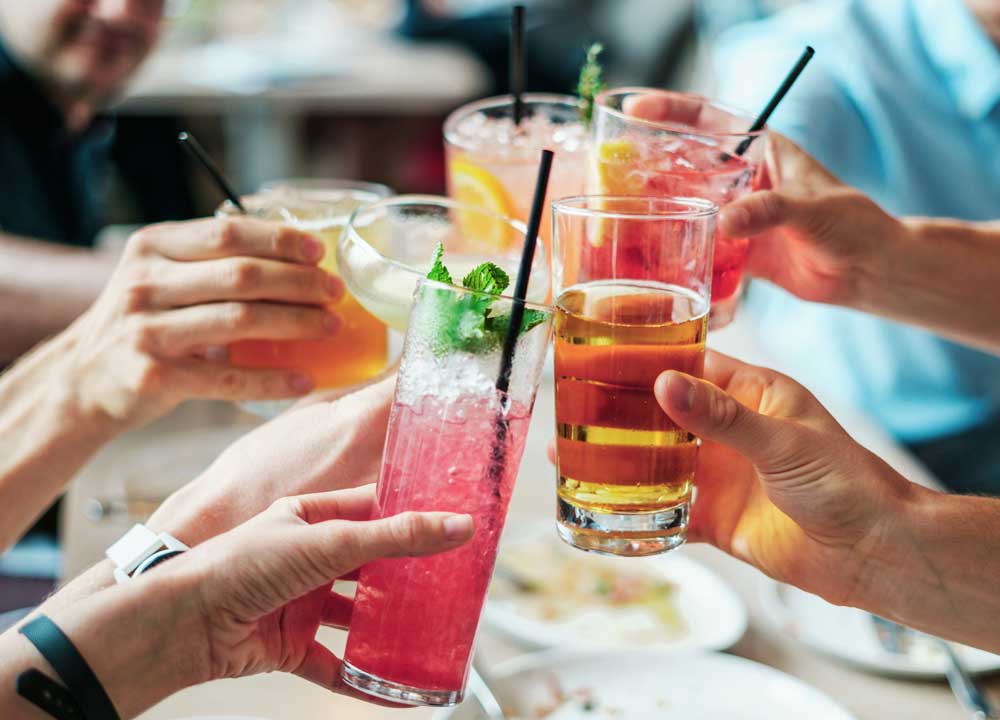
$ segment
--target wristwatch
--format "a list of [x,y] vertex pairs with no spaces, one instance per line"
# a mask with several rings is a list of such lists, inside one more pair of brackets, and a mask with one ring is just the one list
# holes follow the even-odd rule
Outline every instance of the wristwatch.
[[141,524],[136,525],[106,550],[106,557],[115,564],[114,576],[117,583],[121,584],[143,573],[156,565],[189,549],[186,545],[167,533],[163,532],[158,534]]

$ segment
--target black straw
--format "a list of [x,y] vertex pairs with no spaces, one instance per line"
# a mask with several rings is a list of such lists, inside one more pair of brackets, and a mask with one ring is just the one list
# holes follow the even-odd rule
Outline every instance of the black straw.
[[[778,105],[785,96],[804,69],[815,53],[814,49],[807,45],[801,56],[750,128],[748,132],[753,133],[757,132],[763,128]],[[744,138],[734,151],[737,156],[742,156],[749,148],[756,136]]]
[[239,198],[218,167],[194,136],[189,131],[181,131],[177,139],[180,145],[185,148],[194,159],[206,169],[218,187],[242,214],[248,214]]
[[553,152],[546,149],[541,151],[541,156],[532,205],[527,226],[527,231],[514,290],[510,321],[505,335],[501,358],[500,369],[496,385],[497,390],[504,394],[508,391],[514,351],[524,315],[524,305],[536,247],[538,232],[544,207],[553,156]]
[[513,96],[513,119],[516,126],[520,125],[523,115],[523,99],[525,80],[525,50],[524,45],[525,23],[525,6],[520,4],[513,5],[511,20],[509,70],[509,79],[510,89]]

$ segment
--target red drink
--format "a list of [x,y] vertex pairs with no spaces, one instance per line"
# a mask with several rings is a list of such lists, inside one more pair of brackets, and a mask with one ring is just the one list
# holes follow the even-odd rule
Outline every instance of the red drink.
[[[503,444],[496,444],[498,409],[496,401],[466,395],[452,401],[425,394],[415,407],[398,401],[392,409],[382,470],[378,484],[377,518],[409,511],[447,511],[469,513],[475,518],[475,536],[466,546],[443,554],[420,558],[383,559],[365,566],[361,571],[345,656],[345,672],[373,676],[383,681],[381,694],[392,699],[431,704],[452,704],[461,700],[474,640],[530,419],[530,410],[515,402],[506,415],[507,427]],[[423,691],[420,695],[388,694],[383,687],[390,684]]]

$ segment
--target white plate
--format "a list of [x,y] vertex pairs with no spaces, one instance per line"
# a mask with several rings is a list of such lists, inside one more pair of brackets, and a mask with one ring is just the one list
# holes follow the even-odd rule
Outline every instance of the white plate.
[[[496,671],[501,702],[526,718],[535,717],[532,712],[553,702],[553,684],[568,695],[579,690],[589,691],[596,707],[589,711],[582,710],[579,700],[571,701],[550,716],[552,720],[721,720],[852,720],[852,715],[820,692],[796,679],[767,666],[735,656],[712,653],[681,654],[660,650],[636,650],[582,654],[578,651],[557,650],[522,657],[499,666]],[[484,716],[473,698],[459,706],[441,711],[434,716],[436,720],[480,720]]]
[[[922,679],[944,678],[947,661],[942,651],[934,643],[917,640],[910,655],[897,655],[884,650],[877,639],[870,615],[863,610],[833,605],[816,596],[792,587],[764,578],[761,583],[760,596],[769,620],[784,632],[796,638],[813,649],[868,671],[895,676]],[[1000,670],[1000,656],[974,648],[957,645],[955,650],[971,672],[980,673]]]
[[543,620],[531,615],[517,597],[499,599],[491,596],[482,617],[487,626],[530,648],[537,649],[555,648],[608,649],[645,647],[668,648],[677,651],[726,649],[738,641],[747,629],[747,610],[739,595],[717,575],[683,554],[683,548],[660,556],[641,558],[612,558],[584,555],[560,542],[551,527],[544,535],[533,534],[529,540],[520,540],[510,546],[520,548],[531,543],[553,543],[559,550],[577,558],[589,558],[596,562],[622,563],[623,568],[633,571],[637,568],[670,581],[676,586],[674,604],[685,628],[676,636],[643,642],[651,633],[645,629],[655,620],[641,612],[607,608],[592,608],[555,620]]

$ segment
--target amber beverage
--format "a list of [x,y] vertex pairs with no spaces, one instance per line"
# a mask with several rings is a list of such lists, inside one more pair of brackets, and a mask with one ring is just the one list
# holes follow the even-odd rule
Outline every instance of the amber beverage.
[[[668,550],[684,542],[698,456],[698,440],[675,425],[657,404],[652,389],[658,374],[674,369],[696,376],[702,376],[708,320],[715,206],[690,200],[622,200],[594,196],[557,202],[555,228],[558,292],[555,320],[555,387],[559,532],[565,541],[583,549],[619,555],[648,555]],[[618,276],[619,263],[598,263],[586,252],[588,235],[598,233],[656,247],[656,274],[672,283]]]

